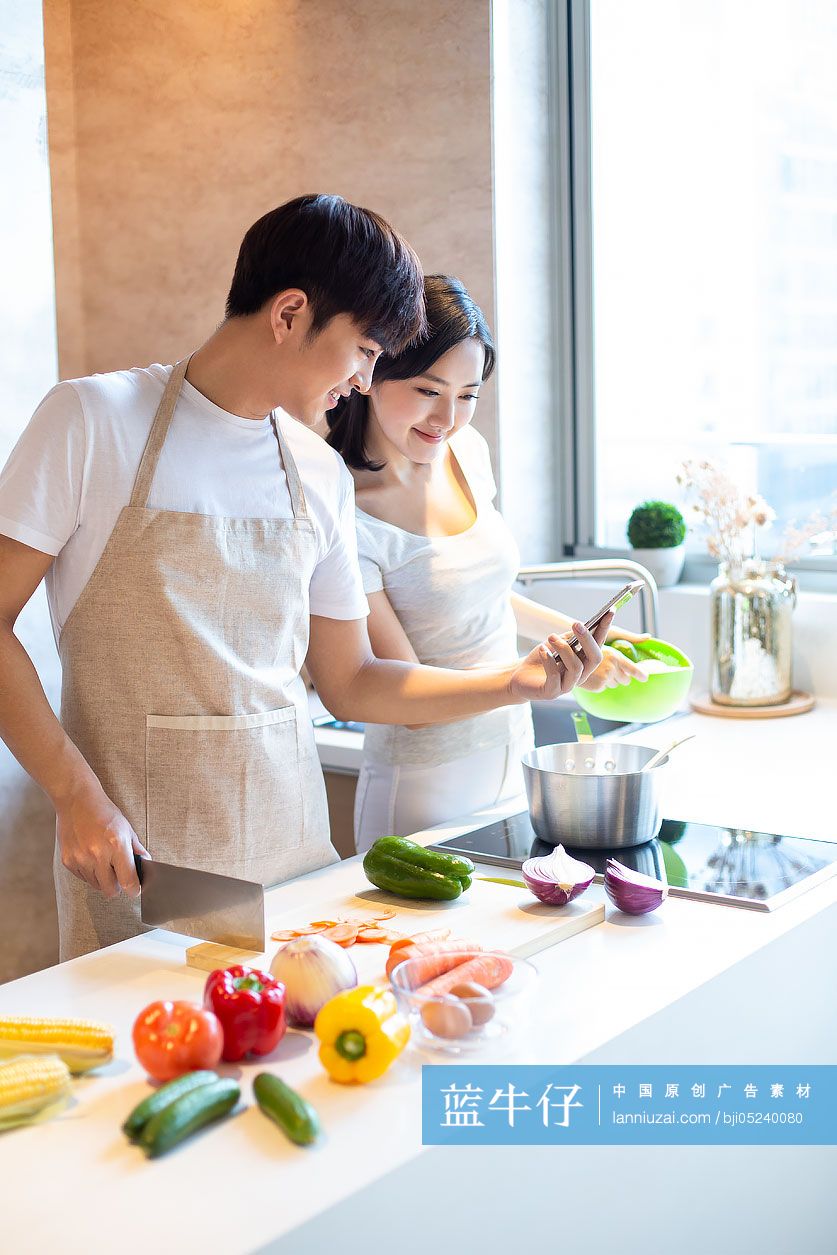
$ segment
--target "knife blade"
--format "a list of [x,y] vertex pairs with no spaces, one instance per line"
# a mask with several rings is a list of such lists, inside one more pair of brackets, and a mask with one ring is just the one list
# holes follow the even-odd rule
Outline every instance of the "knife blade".
[[162,927],[207,941],[263,952],[265,947],[264,887],[260,883],[178,866],[134,856],[141,887],[141,920],[149,926]]

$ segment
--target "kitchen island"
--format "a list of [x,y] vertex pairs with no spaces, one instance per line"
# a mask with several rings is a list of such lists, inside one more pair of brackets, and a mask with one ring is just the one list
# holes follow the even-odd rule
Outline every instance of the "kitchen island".
[[[114,1063],[74,1083],[74,1104],[54,1121],[0,1136],[3,1249],[16,1252],[189,1250],[313,1252],[412,1251],[505,1250],[511,1243],[567,1251],[661,1251],[819,1255],[835,1251],[834,1148],[681,1147],[422,1148],[419,1056],[408,1050],[385,1077],[367,1086],[346,1089],[330,1082],[320,1067],[312,1035],[290,1030],[267,1065],[306,1095],[320,1113],[325,1135],[316,1148],[295,1149],[252,1103],[251,1078],[264,1064],[229,1065],[223,1070],[241,1079],[245,1110],[158,1161],[149,1162],[120,1135],[120,1122],[148,1088],[130,1047],[130,1027],[139,1009],[158,997],[200,999],[204,976],[183,966],[188,939],[161,930],[0,987],[0,1014],[74,1015],[109,1020],[118,1030]],[[534,957],[540,976],[537,1015],[516,1062],[829,1063],[837,1061],[837,881],[835,877],[770,914],[672,898],[652,917],[625,917],[608,905],[605,922]],[[837,703],[822,703],[806,717],[743,723],[690,715],[632,737],[644,744],[662,746],[677,733],[699,733],[667,766],[664,812],[669,816],[837,841],[837,825],[828,792],[837,728]],[[367,886],[355,858],[281,886],[266,897],[270,928],[303,903],[324,902]],[[438,840],[486,823],[485,816],[463,820],[420,840]],[[596,884],[588,892],[592,900],[605,900]]]

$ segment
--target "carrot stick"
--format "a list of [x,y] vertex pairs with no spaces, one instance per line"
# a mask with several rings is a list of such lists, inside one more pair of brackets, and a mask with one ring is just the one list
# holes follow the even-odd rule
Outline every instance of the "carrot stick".
[[[390,959],[394,956],[396,951],[418,946],[426,947],[437,944],[450,938],[450,929],[440,929],[426,931],[411,935],[394,938],[390,948]],[[407,955],[398,955],[397,962],[402,961]],[[410,958],[415,956],[411,953]]]
[[451,930],[446,928],[439,928],[413,934],[409,940],[416,944],[422,944],[441,941],[449,939],[451,934]]
[[416,987],[483,951],[485,947],[469,940],[450,940],[417,946],[397,947],[391,951],[386,966],[387,974],[391,976],[393,969],[401,962],[411,959],[415,961],[412,979]]
[[496,988],[505,982],[512,973],[514,965],[509,957],[498,954],[484,954],[475,956],[421,985],[418,991],[422,996],[430,996],[445,995],[460,982],[474,982],[488,989]]

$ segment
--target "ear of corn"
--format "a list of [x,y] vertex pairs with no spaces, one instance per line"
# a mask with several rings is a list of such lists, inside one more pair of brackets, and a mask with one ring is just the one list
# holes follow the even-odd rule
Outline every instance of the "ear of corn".
[[58,1055],[73,1073],[80,1073],[107,1063],[112,1059],[114,1042],[112,1029],[104,1024],[88,1020],[36,1017],[0,1017],[0,1059],[23,1054],[34,1055],[45,1054]]
[[23,1056],[0,1062],[0,1130],[46,1118],[63,1106],[69,1094],[71,1079],[69,1068],[57,1055]]

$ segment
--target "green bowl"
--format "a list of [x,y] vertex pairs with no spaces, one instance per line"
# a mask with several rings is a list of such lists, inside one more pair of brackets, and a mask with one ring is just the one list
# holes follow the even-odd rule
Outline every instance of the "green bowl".
[[634,680],[625,685],[593,692],[580,688],[573,689],[573,697],[587,713],[604,719],[631,723],[636,722],[651,723],[667,718],[682,706],[691,685],[694,668],[690,659],[670,643],[654,638],[649,638],[635,645],[641,658],[655,658],[677,668],[668,672],[651,674],[645,683]]

